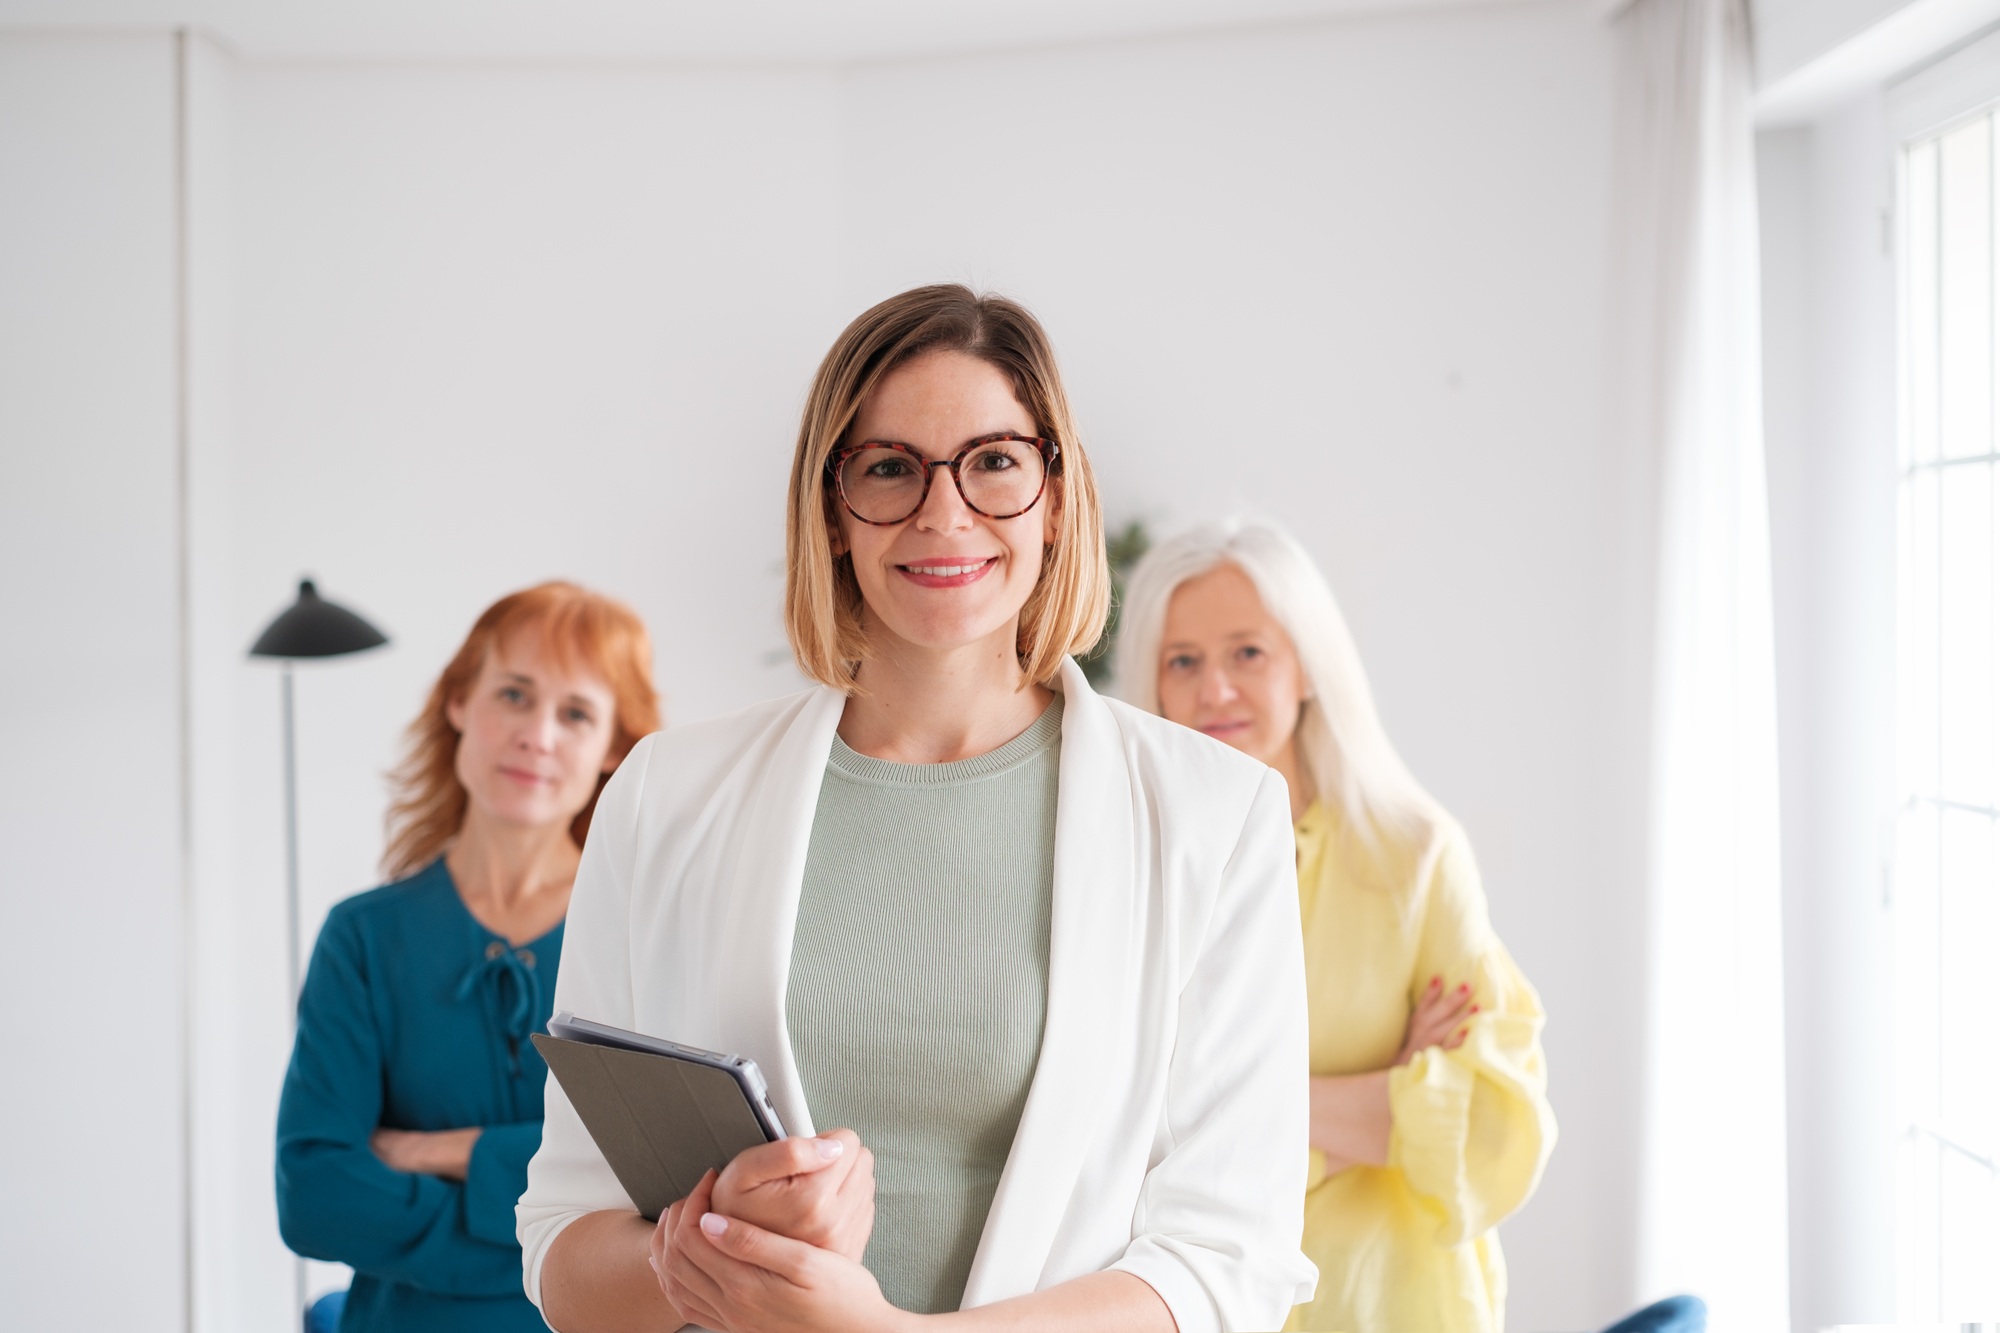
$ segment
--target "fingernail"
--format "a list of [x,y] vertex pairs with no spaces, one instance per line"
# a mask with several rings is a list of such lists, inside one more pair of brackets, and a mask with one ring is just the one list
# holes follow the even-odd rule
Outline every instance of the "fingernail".
[[657,1275],[659,1271],[659,1265],[656,1257],[649,1254],[648,1258],[649,1268],[650,1266]]
[[1471,1006],[1470,1012],[1475,1013],[1480,1012],[1480,1006],[1476,1004]]
[[823,1160],[829,1161],[839,1158],[844,1152],[845,1146],[843,1141],[836,1138],[829,1137],[817,1139],[817,1149],[819,1157]]
[[700,1228],[711,1237],[718,1237],[724,1234],[727,1228],[727,1221],[723,1216],[711,1212],[703,1214],[699,1221]]
[[1430,986],[1437,986],[1441,984],[1441,977],[1434,975],[1430,981]]

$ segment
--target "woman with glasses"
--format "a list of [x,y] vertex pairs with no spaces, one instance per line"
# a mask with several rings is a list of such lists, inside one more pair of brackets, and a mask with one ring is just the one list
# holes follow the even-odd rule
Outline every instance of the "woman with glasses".
[[1070,656],[1098,639],[1109,599],[1098,498],[1045,333],[1021,306],[951,285],[904,292],[854,320],[822,362],[804,409],[787,504],[787,626],[800,666],[818,688],[642,742],[608,786],[578,881],[558,1005],[581,1016],[757,1060],[792,1138],[747,1152],[650,1225],[639,1216],[558,1088],[519,1214],[528,1290],[554,1329],[900,1330],[921,1327],[1176,1331],[1274,1328],[1313,1285],[1298,1246],[1307,1137],[1305,1000],[1283,781],[1227,747],[1093,694]]
[[1125,601],[1116,675],[1123,698],[1230,744],[1285,775],[1296,825],[1298,890],[1305,942],[1311,1025],[1311,1159],[1303,1248],[1321,1271],[1315,1300],[1295,1311],[1289,1328],[1377,1333],[1484,1333],[1502,1328],[1506,1282],[1495,1226],[1531,1195],[1555,1138],[1539,1036],[1544,1018],[1537,996],[1494,934],[1466,836],[1415,782],[1383,732],[1356,649],[1326,582],[1298,543],[1270,524],[1234,522],[1198,529],[1155,547],[1134,572]]
[[337,903],[320,932],[298,1004],[297,1035],[280,1102],[277,1131],[277,1209],[282,1238],[300,1255],[348,1264],[356,1271],[338,1326],[349,1333],[504,1333],[545,1327],[522,1293],[514,1211],[541,1134],[546,1067],[527,1037],[547,1023],[563,951],[564,917],[593,808],[612,768],[660,720],[645,626],[626,606],[569,583],[550,582],[502,597],[480,616],[413,721],[389,819],[388,884]]

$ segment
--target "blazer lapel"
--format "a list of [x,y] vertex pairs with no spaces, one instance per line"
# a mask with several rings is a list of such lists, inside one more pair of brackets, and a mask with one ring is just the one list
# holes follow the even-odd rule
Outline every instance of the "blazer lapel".
[[729,1035],[726,1050],[752,1056],[765,1074],[777,1112],[788,1133],[805,1136],[815,1132],[785,1022],[785,1000],[798,904],[814,816],[834,735],[845,704],[845,695],[829,687],[803,695],[802,705],[758,741],[748,759],[732,776],[731,803],[739,815],[710,834],[723,839],[709,957],[704,960],[712,989],[718,1026]]
[[1055,841],[1049,989],[1043,1040],[1030,1093],[969,1274],[962,1307],[969,1308],[1038,1288],[1104,1102],[1097,1092],[1097,1078],[1136,990],[1133,968],[1141,902],[1134,791],[1115,720],[1073,661],[1066,659],[1060,681],[1065,698]]

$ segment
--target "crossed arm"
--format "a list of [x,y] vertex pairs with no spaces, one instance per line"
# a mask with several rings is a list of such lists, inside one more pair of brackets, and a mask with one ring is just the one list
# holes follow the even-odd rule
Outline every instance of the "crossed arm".
[[[1311,1079],[1310,1143],[1326,1155],[1326,1174],[1331,1175],[1353,1165],[1386,1165],[1392,1130],[1388,1068],[1351,1075],[1316,1076]],[[1433,1046],[1450,1051],[1466,1040],[1466,1022],[1479,1011],[1468,983],[1446,990],[1441,978],[1433,976],[1408,1020],[1404,1044],[1391,1068],[1408,1064],[1418,1052]]]
[[925,1317],[891,1307],[861,1260],[874,1219],[873,1157],[850,1130],[838,1130],[812,1138],[793,1138],[747,1150],[652,1224],[632,1212],[598,1211],[579,1218],[552,1241],[542,1271],[543,1313],[560,1333],[662,1333],[691,1323],[731,1333],[811,1329],[823,1333],[913,1333],[920,1325],[976,1333],[1011,1333],[1015,1330],[1130,1330],[1134,1333],[1175,1333],[1175,1323],[1164,1301],[1142,1280],[1126,1272],[1100,1272],[1042,1291],[968,1311]]

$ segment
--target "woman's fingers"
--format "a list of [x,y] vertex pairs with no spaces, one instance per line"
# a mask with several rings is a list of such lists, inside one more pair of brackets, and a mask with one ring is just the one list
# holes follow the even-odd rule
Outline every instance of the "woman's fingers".
[[815,1247],[715,1213],[709,1213],[699,1217],[698,1228],[714,1250],[724,1257],[762,1270],[796,1285],[805,1285],[821,1251]]
[[728,1303],[722,1278],[729,1274],[716,1261],[725,1257],[717,1255],[698,1225],[712,1192],[715,1172],[709,1172],[687,1199],[674,1205],[670,1248],[664,1264],[668,1295],[684,1316],[717,1329],[726,1326],[720,1314]]
[[838,1129],[813,1137],[794,1137],[756,1146],[745,1150],[729,1163],[726,1172],[732,1189],[746,1190],[788,1177],[808,1174],[826,1169],[860,1148],[859,1138],[851,1130]]
[[668,1286],[667,1264],[671,1249],[671,1238],[674,1229],[678,1224],[683,1203],[676,1202],[658,1219],[649,1239],[649,1262],[664,1291]]
[[1433,1047],[1455,1049],[1464,1042],[1469,1032],[1469,1020],[1479,1012],[1471,985],[1463,983],[1447,987],[1441,977],[1433,976],[1420,993],[1409,1018],[1404,1045],[1395,1063],[1402,1065],[1409,1063],[1418,1052]]
[[1472,1002],[1472,989],[1467,983],[1445,989],[1435,984],[1427,989],[1417,1008],[1417,1012],[1428,1017],[1457,1014],[1464,1011]]
[[677,1250],[673,1261],[669,1264],[664,1283],[668,1297],[683,1319],[699,1323],[711,1329],[725,1329],[728,1321],[721,1313],[728,1303],[720,1284],[682,1251]]

